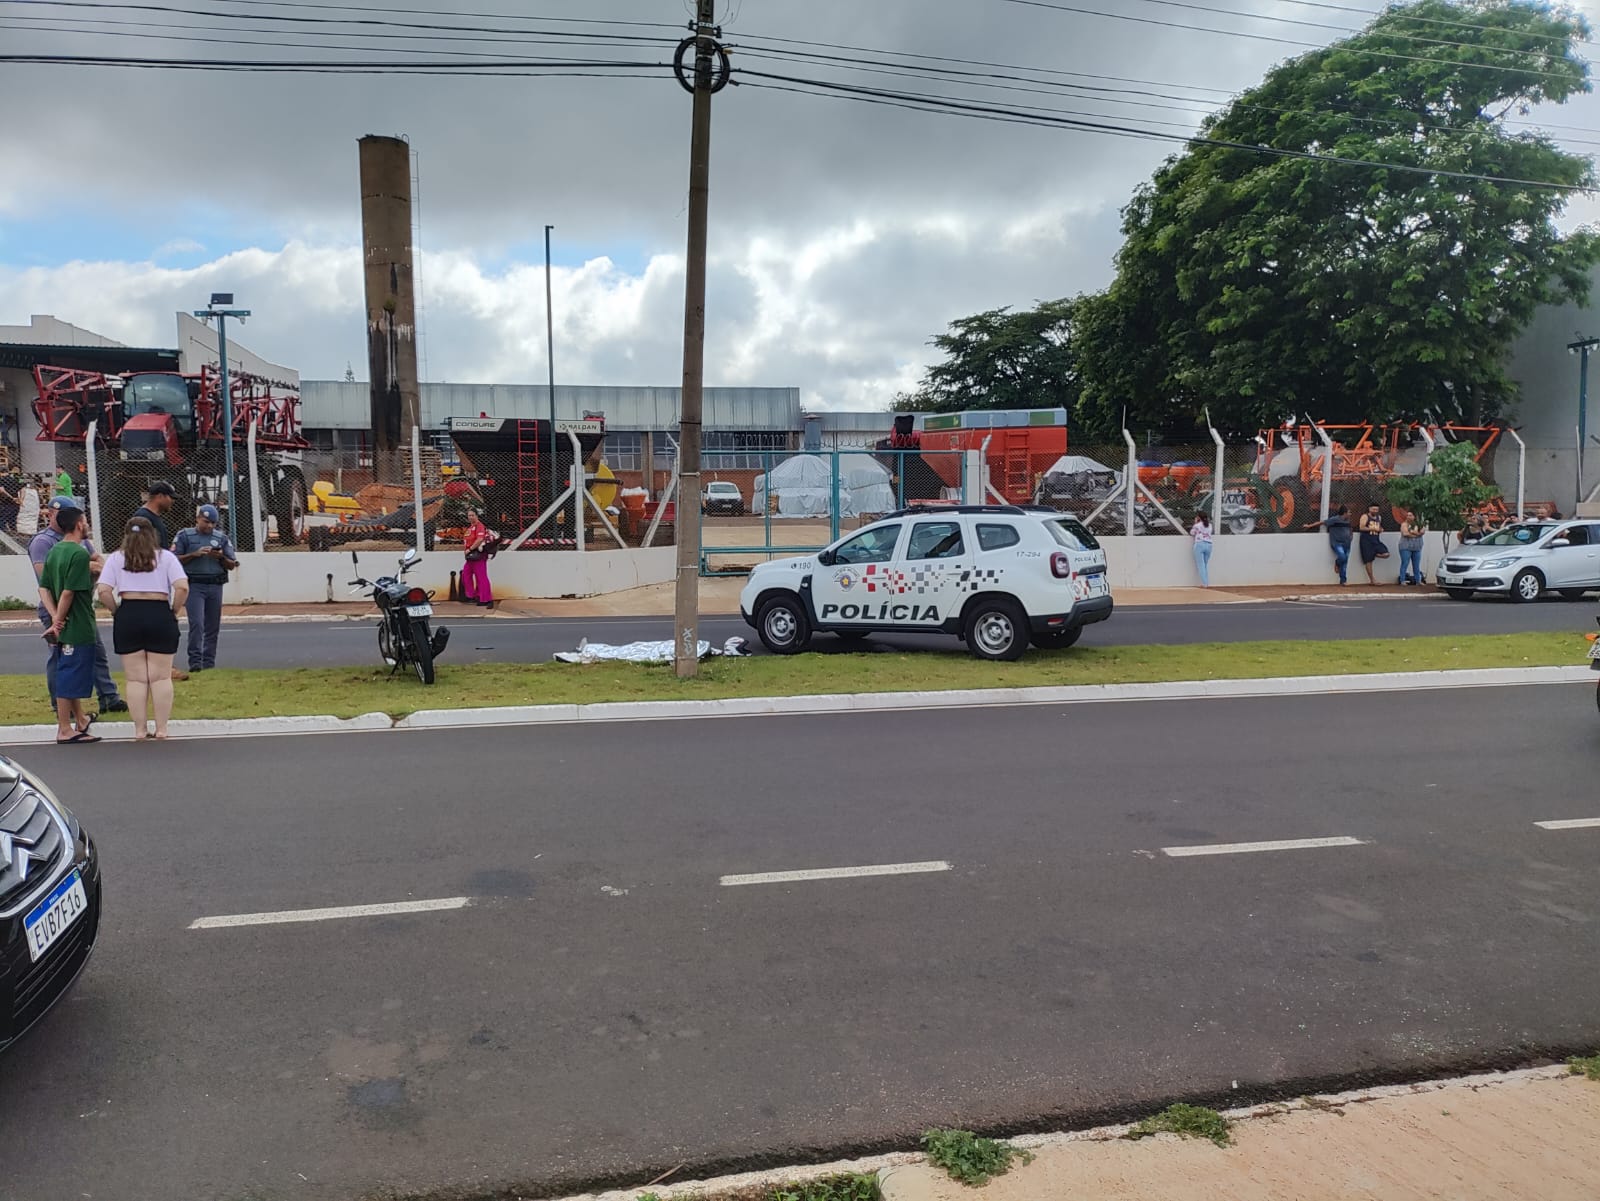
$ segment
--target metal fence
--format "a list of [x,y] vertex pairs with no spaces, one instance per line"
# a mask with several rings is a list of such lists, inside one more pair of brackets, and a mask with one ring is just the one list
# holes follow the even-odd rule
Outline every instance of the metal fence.
[[844,533],[894,511],[918,504],[934,504],[961,499],[966,484],[964,455],[958,452],[924,452],[914,449],[833,449],[822,452],[708,452],[703,455],[700,509],[701,574],[711,576],[743,575],[756,563],[777,556],[803,554],[823,548]]
[[1527,454],[1514,430],[1431,425],[1339,426],[1292,422],[1247,439],[1228,440],[1212,430],[1210,443],[1141,442],[1125,430],[1122,443],[1076,446],[1048,471],[1034,474],[1031,496],[1020,496],[1014,480],[1002,488],[1002,467],[986,456],[987,494],[991,500],[1038,503],[1074,513],[1100,535],[1171,536],[1186,534],[1200,512],[1208,514],[1220,536],[1266,533],[1318,533],[1330,512],[1343,505],[1356,514],[1377,503],[1386,527],[1398,528],[1401,512],[1388,498],[1388,482],[1395,477],[1424,473],[1432,450],[1457,441],[1474,445],[1484,479],[1501,488],[1501,497],[1489,505],[1489,517],[1501,519],[1548,514],[1555,503],[1526,496]]

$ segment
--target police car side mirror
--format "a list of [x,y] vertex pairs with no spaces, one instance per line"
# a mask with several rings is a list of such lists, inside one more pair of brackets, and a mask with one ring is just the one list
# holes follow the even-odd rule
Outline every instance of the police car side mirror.
[[1569,538],[1555,538],[1549,545],[1553,548],[1557,548],[1570,547],[1572,544]]
[[835,561],[834,553],[830,550],[824,550],[818,554],[816,558],[819,565],[826,566],[832,566]]

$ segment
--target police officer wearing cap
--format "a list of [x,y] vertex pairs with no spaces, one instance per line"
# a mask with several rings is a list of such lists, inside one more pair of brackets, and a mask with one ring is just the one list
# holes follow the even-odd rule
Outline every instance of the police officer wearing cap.
[[196,526],[180,531],[171,548],[185,569],[190,585],[186,608],[188,623],[188,663],[190,673],[215,668],[220,629],[223,595],[229,571],[239,566],[235,547],[218,527],[219,513],[216,507],[208,504],[197,507]]
[[[79,511],[82,507],[74,497],[63,495],[51,499],[44,512],[45,522],[42,530],[31,538],[28,549],[36,578],[42,577],[44,563],[50,550],[64,538],[58,519],[63,510]],[[102,713],[128,711],[128,704],[120,696],[110,670],[108,656],[97,629],[94,644],[93,664],[94,682]],[[55,677],[55,658],[53,652],[46,665],[46,680],[52,709],[56,708]],[[91,572],[97,577],[104,563],[92,542],[85,540],[84,545],[90,557]],[[47,631],[53,622],[48,611],[40,604],[37,615]]]

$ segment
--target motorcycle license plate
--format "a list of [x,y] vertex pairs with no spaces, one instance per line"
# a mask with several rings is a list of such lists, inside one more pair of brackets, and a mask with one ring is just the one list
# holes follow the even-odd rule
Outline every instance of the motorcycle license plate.
[[1589,660],[1600,660],[1600,642],[1591,645],[1588,655]]
[[433,611],[430,604],[408,606],[406,610],[408,616],[415,617],[427,617],[432,615]]
[[87,909],[86,893],[77,870],[75,870],[26,916],[24,924],[26,940],[31,961],[37,962]]

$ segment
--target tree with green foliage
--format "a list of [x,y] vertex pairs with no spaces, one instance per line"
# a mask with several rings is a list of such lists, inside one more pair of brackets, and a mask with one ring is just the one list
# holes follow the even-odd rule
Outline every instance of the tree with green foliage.
[[1463,441],[1436,449],[1429,457],[1429,471],[1423,475],[1393,477],[1387,483],[1387,494],[1391,504],[1410,511],[1422,525],[1439,533],[1444,548],[1448,549],[1448,536],[1464,527],[1470,514],[1499,495],[1499,489],[1483,482],[1474,446]]
[[952,322],[947,333],[934,336],[929,343],[944,353],[945,359],[928,370],[917,393],[897,399],[897,406],[914,411],[945,411],[1058,407],[1074,408],[1080,395],[1071,337],[1073,300],[1056,300],[1037,303],[1034,308],[1018,312],[1003,307]]
[[1590,88],[1579,46],[1588,25],[1568,9],[1499,0],[1422,0],[1390,7],[1356,35],[1285,63],[1202,124],[1201,141],[1167,161],[1124,211],[1125,241],[1111,288],[1073,304],[1073,348],[1083,387],[1077,425],[1084,430],[1115,430],[1125,408],[1138,428],[1191,422],[1208,406],[1219,425],[1238,430],[1271,426],[1291,414],[1338,422],[1432,416],[1481,424],[1514,402],[1516,389],[1503,370],[1508,347],[1541,304],[1588,298],[1588,271],[1600,258],[1600,237],[1588,228],[1563,236],[1554,225],[1571,191],[1595,183],[1588,158],[1563,152],[1547,135],[1507,123],[1536,103],[1563,101]]

